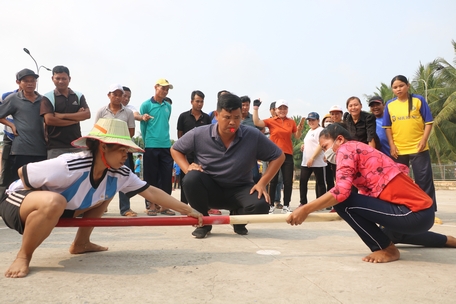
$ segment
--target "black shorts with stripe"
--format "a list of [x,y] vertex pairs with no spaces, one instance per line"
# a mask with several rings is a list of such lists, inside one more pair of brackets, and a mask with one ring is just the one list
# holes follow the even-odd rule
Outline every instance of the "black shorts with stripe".
[[8,227],[17,231],[21,234],[23,234],[24,226],[21,220],[20,215],[19,209],[21,204],[24,199],[29,193],[35,190],[21,190],[19,191],[13,192],[9,194],[4,193],[1,199],[0,204],[0,214],[3,220]]
[[[29,193],[41,190],[19,190],[9,194],[3,193],[3,194],[0,200],[0,215],[5,223],[8,227],[17,231],[22,235],[24,230],[24,225],[21,220],[19,210],[22,203],[25,198]],[[73,218],[74,216],[75,210],[64,210],[63,215],[62,213],[61,218]]]

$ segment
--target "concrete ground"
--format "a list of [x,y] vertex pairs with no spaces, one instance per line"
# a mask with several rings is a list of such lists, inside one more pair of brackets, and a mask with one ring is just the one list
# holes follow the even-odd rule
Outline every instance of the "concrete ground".
[[[454,303],[456,295],[456,249],[442,248],[423,248],[400,245],[401,261],[384,264],[371,264],[360,261],[368,252],[367,248],[344,221],[331,222],[309,222],[297,227],[291,227],[284,223],[248,225],[249,235],[237,236],[229,225],[214,226],[212,234],[204,240],[191,238],[192,227],[138,227],[96,228],[93,234],[93,242],[110,247],[107,252],[72,255],[67,252],[75,233],[76,228],[57,228],[36,252],[32,261],[30,275],[24,279],[12,279],[0,278],[0,303]],[[443,220],[443,224],[433,226],[432,231],[456,236],[456,216],[455,191],[439,190],[437,194],[439,210],[437,216]],[[0,222],[0,271],[4,271],[14,259],[20,245],[21,236]],[[142,198],[134,197],[131,208],[143,216],[144,205]],[[116,198],[109,208],[107,216],[118,217],[118,204]],[[294,189],[291,207],[296,207],[299,202],[299,193]],[[172,194],[179,198],[179,189]]]

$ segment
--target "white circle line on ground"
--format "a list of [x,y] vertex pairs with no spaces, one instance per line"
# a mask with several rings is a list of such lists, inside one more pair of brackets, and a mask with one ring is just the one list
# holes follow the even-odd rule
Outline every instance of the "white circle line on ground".
[[255,253],[262,255],[280,255],[281,253],[280,251],[274,250],[259,250]]

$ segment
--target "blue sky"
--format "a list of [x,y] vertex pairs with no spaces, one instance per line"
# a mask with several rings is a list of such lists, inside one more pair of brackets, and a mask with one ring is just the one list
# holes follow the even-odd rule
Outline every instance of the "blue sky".
[[[398,73],[412,78],[420,62],[425,64],[440,56],[451,62],[455,57],[450,40],[456,39],[456,1],[448,0],[424,1],[286,1],[205,1],[201,0],[147,1],[85,1],[20,0],[3,3],[0,21],[0,33],[3,43],[0,53],[0,91],[5,92],[16,88],[15,73],[25,67],[35,69],[34,61],[21,49],[27,47],[39,64],[51,68],[57,64],[69,67],[72,78],[70,87],[85,94],[93,116],[99,108],[109,102],[106,95],[110,84],[119,83],[132,89],[132,104],[137,107],[154,94],[154,82],[159,78],[167,78],[174,86],[168,96],[173,99],[173,110],[170,125],[171,138],[177,139],[176,125],[179,114],[190,109],[190,92],[197,89],[206,93],[204,111],[209,112],[216,107],[216,93],[223,89],[254,98],[260,97],[266,104],[260,108],[260,118],[267,118],[269,102],[285,98],[289,103],[289,115],[306,115],[313,110],[324,116],[332,105],[345,106],[346,98],[357,95],[364,101],[364,94],[372,94],[382,82],[388,83]],[[53,89],[50,72],[40,69],[39,92],[43,94]],[[82,133],[87,134],[94,123],[93,119],[82,123]],[[364,102],[363,109],[369,109]]]

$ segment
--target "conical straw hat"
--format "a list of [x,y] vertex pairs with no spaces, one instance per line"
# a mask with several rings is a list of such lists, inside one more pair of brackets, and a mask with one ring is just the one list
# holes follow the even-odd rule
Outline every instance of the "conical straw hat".
[[100,118],[97,122],[94,127],[87,136],[84,136],[72,142],[73,146],[81,148],[87,148],[86,139],[89,138],[96,139],[104,143],[109,144],[117,144],[129,147],[130,152],[144,152],[144,150],[139,147],[132,141],[130,136],[128,127],[126,122],[121,120],[117,119]]

